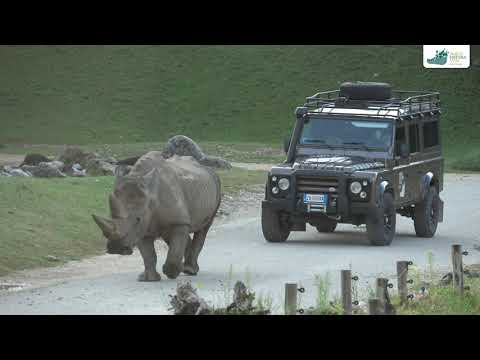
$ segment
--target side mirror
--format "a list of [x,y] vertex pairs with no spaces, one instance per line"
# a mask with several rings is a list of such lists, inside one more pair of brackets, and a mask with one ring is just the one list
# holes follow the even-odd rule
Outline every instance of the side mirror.
[[284,137],[283,145],[283,149],[286,154],[287,154],[290,146],[291,138],[291,137],[287,135],[287,136]]
[[408,158],[410,154],[409,148],[407,144],[403,143],[401,144],[400,145],[400,157],[403,158]]

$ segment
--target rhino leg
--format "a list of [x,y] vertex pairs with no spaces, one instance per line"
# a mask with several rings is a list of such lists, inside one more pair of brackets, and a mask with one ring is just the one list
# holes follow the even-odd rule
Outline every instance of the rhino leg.
[[179,274],[183,271],[183,265],[182,261],[190,238],[189,233],[189,225],[179,225],[173,227],[168,240],[169,248],[166,261],[162,268],[163,272],[171,279],[177,278]]
[[142,238],[138,243],[138,248],[144,261],[145,271],[138,276],[138,281],[161,281],[161,276],[156,270],[157,257],[156,252],[154,246],[154,239],[150,238]]
[[196,275],[199,270],[198,261],[198,257],[203,247],[205,240],[207,234],[212,222],[211,222],[201,230],[195,233],[190,247],[189,248],[186,253],[185,260],[184,268],[183,273],[190,275]]

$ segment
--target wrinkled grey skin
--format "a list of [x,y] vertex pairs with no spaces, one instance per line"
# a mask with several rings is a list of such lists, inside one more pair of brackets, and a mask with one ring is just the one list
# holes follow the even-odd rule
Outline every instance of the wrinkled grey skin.
[[[93,215],[95,221],[107,239],[107,252],[113,254],[131,255],[136,245],[144,259],[145,271],[139,276],[138,281],[159,281],[160,276],[156,269],[157,258],[154,246],[155,239],[161,238],[168,244],[169,248],[163,271],[169,278],[175,278],[182,272],[194,276],[199,272],[198,258],[207,234],[220,204],[221,196],[220,180],[217,174],[212,170],[202,166],[190,156],[174,156],[166,160],[159,151],[154,151],[146,154],[137,161],[127,176],[117,176],[114,191],[109,197],[112,220]],[[193,233],[193,239],[189,236]]]

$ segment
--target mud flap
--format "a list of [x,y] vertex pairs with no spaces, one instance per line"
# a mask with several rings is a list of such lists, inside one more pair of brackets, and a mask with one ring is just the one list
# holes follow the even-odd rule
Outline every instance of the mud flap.
[[444,203],[443,200],[442,201],[439,197],[439,201],[438,216],[438,222],[443,222]]

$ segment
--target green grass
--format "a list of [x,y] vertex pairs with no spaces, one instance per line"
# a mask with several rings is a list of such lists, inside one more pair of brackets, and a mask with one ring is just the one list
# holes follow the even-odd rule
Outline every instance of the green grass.
[[283,135],[290,131],[294,122],[293,111],[306,97],[318,91],[337,88],[340,83],[347,80],[384,81],[392,83],[394,87],[409,90],[437,90],[441,92],[444,111],[442,126],[446,154],[450,165],[459,169],[470,168],[469,159],[477,159],[480,145],[480,47],[472,46],[472,66],[468,69],[423,69],[421,46],[393,45],[367,46],[328,45],[324,46],[0,46],[0,76],[3,80],[0,95],[0,115],[2,119],[1,144],[114,144],[163,142],[173,135],[183,134],[201,142],[241,143],[246,142],[280,146]]
[[[113,177],[88,177],[80,178],[43,179],[37,178],[0,178],[0,276],[12,271],[35,267],[55,265],[104,252],[105,242],[98,228],[91,218],[91,213],[108,214],[108,194],[112,191]],[[231,194],[249,185],[262,184],[265,180],[265,171],[249,171],[235,168],[230,171],[219,171],[222,182],[223,192]],[[51,261],[46,257],[50,255],[57,257],[59,261]]]
[[465,286],[470,286],[470,290],[465,291],[464,295],[460,296],[456,290],[451,286],[433,286],[428,289],[428,293],[426,297],[420,300],[414,301],[410,301],[407,306],[401,307],[397,307],[397,314],[402,315],[480,315],[480,279],[467,279],[465,281]]

